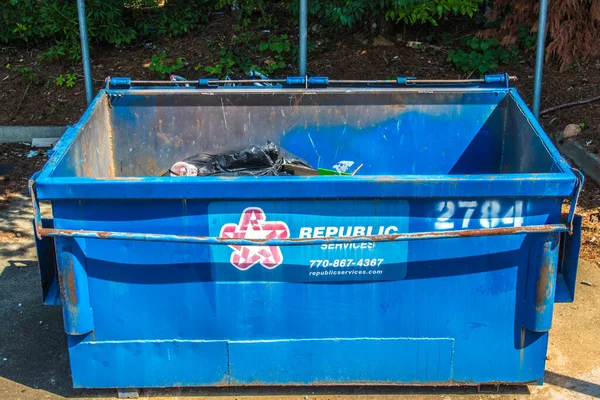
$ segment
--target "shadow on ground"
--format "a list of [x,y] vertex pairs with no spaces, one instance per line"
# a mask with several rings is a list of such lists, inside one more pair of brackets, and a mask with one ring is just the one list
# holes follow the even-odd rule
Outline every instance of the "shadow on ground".
[[[33,389],[39,389],[65,397],[97,396],[102,394],[97,392],[77,391],[72,389],[66,339],[62,323],[61,309],[57,307],[50,307],[41,305],[41,295],[37,262],[32,260],[18,260],[8,259],[0,275],[0,322],[0,376]],[[25,388],[20,391],[25,394],[27,390]]]
[[[85,391],[74,391],[71,387],[70,370],[65,336],[62,321],[61,308],[42,306],[40,277],[32,231],[32,212],[29,198],[24,194],[13,199],[9,208],[0,210],[0,377],[25,386],[19,389],[24,398],[37,398],[37,395],[27,397],[29,389],[40,389],[60,396],[73,397],[98,394]],[[0,394],[6,388],[0,386]]]
[[552,372],[547,370],[545,373],[545,382],[557,386],[567,389],[571,391],[590,396],[593,398],[600,398],[600,385],[594,383]]

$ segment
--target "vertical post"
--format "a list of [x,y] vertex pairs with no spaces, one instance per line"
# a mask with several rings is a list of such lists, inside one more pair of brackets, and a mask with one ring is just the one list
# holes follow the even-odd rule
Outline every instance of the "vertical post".
[[93,94],[91,70],[89,48],[87,28],[86,19],[85,4],[84,0],[77,0],[78,15],[80,35],[81,46],[84,75],[86,95],[87,104],[90,105],[93,99]]
[[307,56],[307,15],[308,11],[307,8],[307,0],[300,0],[300,14],[299,29],[300,33],[299,40],[299,76],[306,76],[307,72],[306,68]]
[[537,120],[539,119],[542,84],[543,69],[544,57],[545,43],[548,0],[540,0],[539,18],[538,25],[537,43],[536,54],[535,75],[533,101],[533,113]]

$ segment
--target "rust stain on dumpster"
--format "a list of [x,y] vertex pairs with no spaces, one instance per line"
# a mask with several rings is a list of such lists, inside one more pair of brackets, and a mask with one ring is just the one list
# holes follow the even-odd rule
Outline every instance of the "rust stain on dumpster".
[[112,181],[141,181],[145,178],[139,177],[120,177],[116,178],[110,180]]
[[550,254],[550,246],[552,245],[552,241],[544,243],[544,258],[543,258],[536,289],[536,310],[539,312],[544,312],[547,304],[547,301],[551,299],[554,287],[554,282],[553,278],[556,267]]
[[380,183],[393,183],[397,181],[397,177],[396,177],[392,175],[379,175],[375,177],[375,182]]
[[519,369],[522,370],[523,366],[524,359],[525,341],[525,328],[521,328],[520,340],[519,355]]
[[350,380],[346,381],[332,380],[316,380],[308,382],[264,382],[259,380],[255,380],[250,382],[246,381],[242,382],[232,377],[228,383],[225,377],[213,386],[230,386],[251,387],[272,386],[274,385],[286,387],[298,387],[313,386],[326,387],[330,386],[335,387],[355,387],[363,386],[388,388],[433,385],[441,387],[468,386],[492,386],[499,387],[505,385],[526,384],[531,384],[538,381],[523,381],[521,382],[493,380],[488,382],[476,383],[472,380],[458,380],[452,379],[426,382],[420,381],[399,382],[390,380]]
[[74,263],[71,255],[68,259],[68,263],[66,267],[66,274],[65,279],[66,289],[69,295],[69,303],[74,304],[78,303],[78,298],[76,290],[76,286],[74,270]]
[[99,238],[110,238],[112,235],[112,233],[110,232],[97,232],[96,236]]

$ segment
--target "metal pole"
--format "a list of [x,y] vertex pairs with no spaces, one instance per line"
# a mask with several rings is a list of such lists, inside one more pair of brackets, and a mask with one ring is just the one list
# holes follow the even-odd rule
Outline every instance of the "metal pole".
[[540,0],[540,4],[538,28],[537,41],[535,72],[534,89],[533,100],[533,113],[537,120],[539,119],[543,72],[544,54],[545,47],[546,25],[548,2],[548,0]]
[[299,29],[300,33],[299,40],[299,76],[306,76],[307,72],[306,68],[307,54],[307,0],[300,0],[300,14]]
[[89,48],[86,18],[85,5],[84,0],[77,0],[78,15],[80,35],[82,56],[86,95],[87,105],[91,104],[93,97],[92,79],[91,70]]

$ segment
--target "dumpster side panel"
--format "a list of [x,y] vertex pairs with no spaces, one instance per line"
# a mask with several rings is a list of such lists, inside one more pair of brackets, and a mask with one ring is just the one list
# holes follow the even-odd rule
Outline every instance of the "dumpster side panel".
[[559,165],[554,160],[547,147],[540,139],[538,135],[532,128],[532,123],[523,112],[513,98],[509,97],[507,102],[506,119],[504,125],[506,132],[503,152],[502,171],[509,173],[520,173],[561,172]]
[[[70,350],[74,381],[78,387],[156,386],[237,384],[412,383],[475,384],[489,382],[530,382],[543,378],[548,333],[525,329],[537,298],[528,294],[528,272],[539,267],[530,251],[544,247],[545,235],[524,235],[432,240],[403,243],[376,243],[371,247],[348,250],[317,246],[281,246],[282,262],[276,266],[259,262],[244,270],[236,267],[231,256],[238,250],[225,246],[95,239],[81,239],[94,326],[93,333],[71,337]],[[413,232],[501,224],[541,224],[559,221],[560,199],[465,199],[462,206],[438,199],[418,199],[366,201],[328,201],[208,202],[196,200],[172,201],[55,201],[55,225],[59,228],[209,235],[231,224],[239,225],[248,206],[262,209],[269,222],[285,222],[291,237],[299,236],[302,228],[326,228],[342,227],[395,225],[400,230]],[[322,274],[315,276],[310,272],[377,269],[387,272],[404,268],[404,272],[379,281],[367,274],[356,276]],[[352,258],[369,259],[369,266],[332,266],[342,253],[346,261],[354,251]],[[311,265],[312,252],[331,262],[327,267]],[[132,369],[140,369],[125,382],[122,373]],[[391,262],[370,266],[370,260],[381,258]]]
[[54,169],[52,175],[58,177],[115,177],[113,154],[113,142],[112,128],[109,118],[110,111],[108,97],[100,96],[94,102],[91,109],[87,111],[79,124],[74,127],[77,131],[77,137],[70,143],[66,155],[54,165],[51,159],[48,165]]

